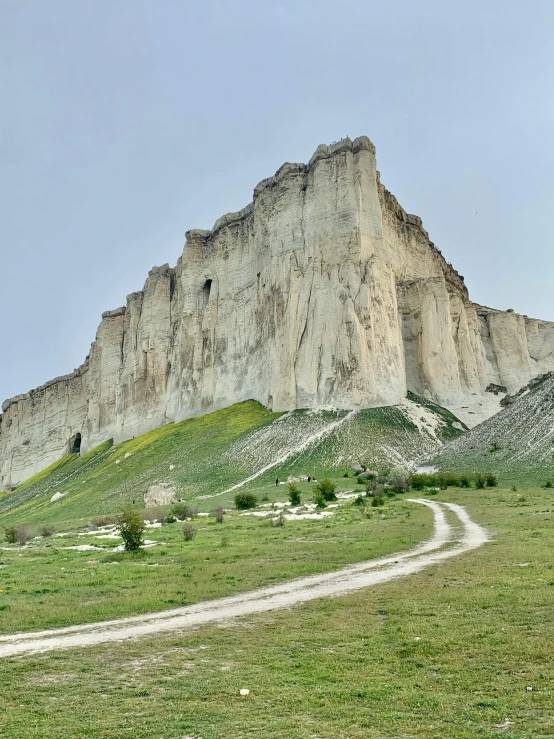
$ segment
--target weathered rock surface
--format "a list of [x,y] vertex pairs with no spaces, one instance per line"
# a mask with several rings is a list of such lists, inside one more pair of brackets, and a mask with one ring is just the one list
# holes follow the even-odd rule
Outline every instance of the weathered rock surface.
[[373,145],[365,136],[318,148],[308,165],[285,163],[274,176],[256,185],[253,202],[241,211],[220,217],[211,231],[187,231],[184,252],[175,269],[165,265],[150,272],[143,290],[128,296],[126,306],[104,313],[88,358],[77,371],[4,403],[0,426],[0,484],[7,490],[70,452],[75,434],[81,434],[81,453],[112,437],[116,443],[168,422],[199,415],[252,397],[276,411],[307,407],[357,408],[399,404],[409,390],[459,411],[464,422],[473,422],[462,413],[491,415],[500,399],[484,392],[489,384],[503,385],[511,393],[539,373],[554,369],[554,324],[472,304],[462,278],[431,243],[418,217],[407,214],[380,182]]

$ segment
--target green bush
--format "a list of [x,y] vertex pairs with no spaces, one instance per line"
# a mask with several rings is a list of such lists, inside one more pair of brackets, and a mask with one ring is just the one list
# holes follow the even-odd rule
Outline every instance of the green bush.
[[197,532],[195,526],[190,523],[185,523],[182,528],[183,534],[185,541],[192,541],[195,537]]
[[353,505],[360,507],[366,506],[366,502],[364,498],[360,495],[358,495],[353,501]]
[[485,476],[480,473],[478,473],[474,475],[474,483],[476,488],[479,489],[483,489],[485,486],[486,481]]
[[288,483],[288,495],[290,504],[295,507],[300,505],[301,501],[301,492],[297,485],[293,483]]
[[371,506],[374,507],[378,507],[384,505],[384,498],[382,493],[379,489],[375,489],[373,493],[371,500]]
[[315,490],[318,490],[321,494],[326,502],[332,501],[336,500],[336,487],[334,483],[329,479],[324,479],[315,486]]
[[317,507],[321,509],[326,507],[326,501],[320,489],[317,486],[314,490],[313,495],[314,501]]
[[254,494],[247,492],[240,492],[235,495],[234,500],[236,508],[240,510],[245,510],[257,507],[258,502],[258,498]]
[[439,488],[434,487],[430,487],[427,491],[427,494],[431,496],[438,495],[439,491]]
[[349,476],[348,472],[345,472],[343,475],[344,478],[348,478]]
[[52,525],[42,525],[39,530],[40,535],[44,538],[47,538],[53,536],[56,532],[56,528]]
[[145,525],[141,512],[131,506],[127,506],[123,511],[119,519],[119,526],[125,549],[127,551],[135,552],[139,550],[143,542],[143,536]]
[[184,503],[178,503],[173,506],[171,510],[176,518],[182,521],[186,519],[193,519],[197,517],[198,513],[197,509],[191,506]]
[[14,544],[17,543],[17,529],[15,526],[5,527],[5,531],[4,533],[5,537],[5,541],[10,544]]
[[471,486],[471,480],[469,475],[467,474],[462,474],[460,477],[460,487],[463,488],[470,488]]
[[485,477],[486,479],[486,483],[488,487],[496,487],[498,484],[498,477],[493,473],[487,473]]
[[547,489],[549,489],[553,487],[553,485],[552,481],[548,480],[545,484],[544,487]]
[[357,484],[364,484],[364,486],[367,482],[367,478],[366,478],[362,476],[358,476],[357,479]]
[[391,470],[388,476],[388,484],[395,493],[403,493],[408,491],[410,487],[410,474],[408,470],[398,467]]

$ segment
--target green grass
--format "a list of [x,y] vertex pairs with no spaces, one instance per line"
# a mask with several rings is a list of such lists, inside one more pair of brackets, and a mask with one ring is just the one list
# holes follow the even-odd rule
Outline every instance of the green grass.
[[[343,565],[410,548],[431,534],[431,515],[427,509],[395,499],[368,520],[351,502],[343,504],[334,516],[323,519],[290,521],[283,527],[273,527],[258,517],[242,516],[236,511],[227,513],[221,525],[210,517],[200,517],[193,522],[198,534],[192,542],[184,542],[181,523],[167,524],[160,528],[147,528],[145,538],[159,543],[137,556],[112,551],[122,540],[96,538],[94,531],[60,537],[34,540],[25,548],[13,546],[0,551],[0,632],[5,633],[63,626],[158,610],[228,595],[306,574],[329,571]],[[67,547],[92,544],[102,550],[75,551]],[[277,494],[285,501],[285,490],[281,486]]]
[[[0,526],[23,522],[32,523],[53,522],[63,527],[95,515],[118,512],[127,501],[134,499],[141,499],[149,484],[160,479],[174,484],[180,496],[187,498],[220,490],[236,481],[238,473],[233,459],[222,459],[221,452],[242,436],[275,420],[280,414],[272,413],[253,400],[201,417],[163,426],[137,438],[112,446],[110,441],[80,457],[70,455],[20,486],[15,492],[0,496]],[[51,496],[59,491],[67,496],[54,504],[49,503]]]
[[[199,737],[203,739],[289,739],[395,739],[402,737],[425,739],[466,739],[485,738],[533,739],[554,736],[554,674],[552,605],[554,594],[552,551],[554,491],[528,488],[523,495],[504,488],[468,492],[452,488],[437,497],[465,504],[473,517],[490,529],[494,539],[482,548],[412,576],[343,597],[313,602],[292,609],[248,618],[222,628],[207,628],[188,633],[163,634],[154,638],[2,661],[0,676],[3,710],[0,716],[0,735],[20,739],[99,739],[129,737],[136,739]],[[345,524],[345,532],[388,522],[371,521]],[[270,568],[272,552],[263,547],[257,556]],[[291,537],[291,527],[280,530],[267,529],[267,535]],[[507,716],[513,723],[504,732],[496,728]],[[242,700],[237,691],[246,686],[252,693]],[[287,542],[291,563],[296,542]],[[367,543],[380,535],[368,529]],[[160,582],[169,578],[157,567]],[[319,524],[310,534],[320,539]]]

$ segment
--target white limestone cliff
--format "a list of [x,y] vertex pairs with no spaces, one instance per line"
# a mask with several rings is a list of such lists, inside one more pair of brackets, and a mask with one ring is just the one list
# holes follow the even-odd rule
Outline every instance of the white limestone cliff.
[[486,416],[495,405],[486,389],[492,383],[513,392],[535,375],[554,368],[554,324],[473,305],[462,279],[431,242],[418,217],[407,214],[380,182],[373,145],[365,136],[318,148],[308,165],[286,163],[274,176],[257,184],[251,205],[219,219],[211,231],[187,231],[184,253],[173,270],[167,264],[150,272],[143,290],[128,296],[126,306],[104,314],[89,356],[77,371],[4,403],[0,424],[0,485],[7,490],[67,454],[80,433],[82,452],[112,437],[117,442],[171,421],[177,421],[252,398],[275,410],[311,407],[357,408],[401,403],[409,390],[454,409],[470,424],[473,405]]

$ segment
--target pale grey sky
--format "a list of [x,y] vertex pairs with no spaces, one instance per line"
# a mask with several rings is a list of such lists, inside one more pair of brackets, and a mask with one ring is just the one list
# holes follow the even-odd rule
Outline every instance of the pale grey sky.
[[187,0],[0,0],[0,273],[2,280],[0,323],[0,394],[3,399],[73,370],[86,356],[102,311],[124,304],[126,294],[142,287],[149,267],[167,262],[174,265],[181,252],[187,228],[210,228],[218,216],[249,203],[254,185],[287,161],[307,161],[318,144],[366,133],[376,145],[382,180],[408,211],[420,215],[432,239],[465,278],[474,301],[554,320],[552,217],[554,197],[554,51],[554,2],[550,0],[393,0],[377,2],[370,0]]

